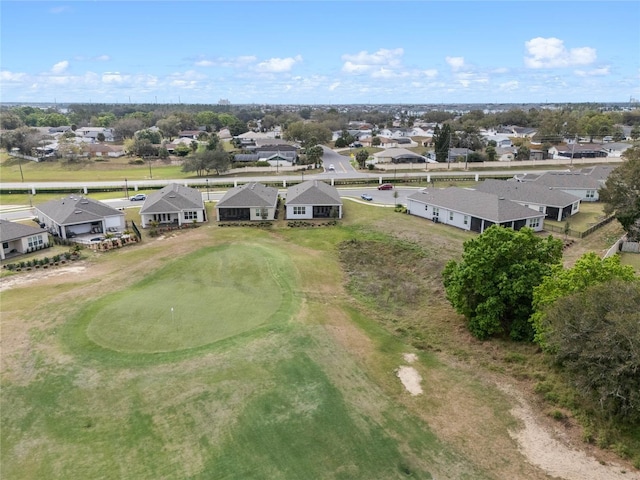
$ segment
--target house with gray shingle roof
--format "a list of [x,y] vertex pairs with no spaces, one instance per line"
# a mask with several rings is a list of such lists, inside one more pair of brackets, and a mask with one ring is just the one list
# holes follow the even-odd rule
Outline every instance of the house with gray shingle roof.
[[545,218],[552,220],[561,221],[570,216],[579,212],[580,200],[577,196],[534,183],[527,183],[511,181],[489,179],[479,183],[473,188],[477,191],[493,194],[507,199],[534,210],[545,214]]
[[98,234],[110,232],[122,232],[125,227],[125,216],[123,212],[109,206],[105,203],[81,196],[72,195],[59,199],[55,199],[35,207],[35,213],[40,222],[55,236],[67,239],[80,235],[91,234]]
[[250,221],[275,220],[279,198],[277,189],[255,182],[254,182],[235,187],[227,191],[220,201],[216,205],[216,211],[217,221],[230,221],[243,220]]
[[516,179],[521,182],[535,182],[536,184],[543,185],[551,189],[558,190],[577,196],[583,201],[595,202],[599,200],[599,189],[603,187],[609,174],[614,167],[612,166],[594,166],[575,171],[551,171],[540,174],[527,174]]
[[404,148],[389,148],[373,154],[376,163],[424,163],[428,161],[426,157],[422,156]]
[[172,225],[181,226],[185,224],[201,223],[206,221],[206,214],[202,194],[197,189],[173,183],[164,187],[158,191],[148,195],[143,205],[140,210],[141,222],[143,228],[150,226],[152,222],[156,222],[160,225]]
[[287,219],[305,219],[328,218],[342,218],[342,201],[336,188],[320,180],[312,180],[288,187],[285,205]]
[[481,233],[494,224],[518,230],[526,226],[540,232],[543,228],[544,214],[497,195],[464,188],[451,187],[443,189],[428,188],[407,196],[409,214],[429,219],[435,222],[454,226],[461,229]]
[[9,257],[34,251],[49,245],[49,237],[48,232],[44,229],[5,220],[0,220],[0,240],[2,247],[0,250],[0,260],[4,260]]

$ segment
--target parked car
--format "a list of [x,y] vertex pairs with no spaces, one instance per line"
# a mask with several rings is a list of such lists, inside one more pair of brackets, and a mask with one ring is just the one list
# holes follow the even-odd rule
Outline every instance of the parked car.
[[332,164],[330,164],[328,168],[329,171],[335,171],[335,166]]
[[378,190],[391,190],[393,189],[393,185],[389,183],[385,183],[378,186]]
[[374,198],[370,195],[365,193],[361,195],[361,198],[367,201],[372,201],[373,199]]
[[142,201],[146,200],[146,195],[144,194],[137,194],[131,197],[130,196],[130,201]]

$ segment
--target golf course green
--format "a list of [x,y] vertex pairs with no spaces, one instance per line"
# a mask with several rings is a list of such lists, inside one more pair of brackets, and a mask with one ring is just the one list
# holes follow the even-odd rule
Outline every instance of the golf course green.
[[87,333],[89,339],[104,348],[129,353],[146,353],[169,352],[203,346],[291,316],[293,306],[291,302],[292,278],[285,273],[293,270],[286,265],[286,259],[275,251],[255,244],[235,244],[202,249],[169,264],[133,286],[100,299],[83,315],[88,316]]

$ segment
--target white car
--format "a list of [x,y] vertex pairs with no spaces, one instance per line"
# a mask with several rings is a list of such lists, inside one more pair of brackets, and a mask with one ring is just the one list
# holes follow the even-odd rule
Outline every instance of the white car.
[[142,201],[146,200],[146,195],[144,194],[137,194],[131,197],[130,196],[130,201]]
[[330,164],[328,168],[329,171],[335,171],[335,168],[333,164]]

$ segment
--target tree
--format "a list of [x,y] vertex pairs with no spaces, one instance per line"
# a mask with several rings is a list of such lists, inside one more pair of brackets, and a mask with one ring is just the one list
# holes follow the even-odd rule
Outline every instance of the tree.
[[450,125],[446,122],[441,128],[438,126],[434,129],[433,140],[436,157],[436,161],[442,163],[447,162],[448,160],[452,134]]
[[550,323],[546,316],[545,311],[559,299],[577,292],[583,291],[590,286],[607,282],[615,279],[623,281],[630,281],[637,279],[633,267],[621,264],[619,255],[615,255],[601,260],[593,251],[581,256],[571,268],[564,268],[560,265],[554,266],[550,275],[544,278],[542,282],[533,289],[533,303],[534,311],[531,317],[531,321],[535,332],[534,340],[545,350],[549,348],[548,339],[552,332]]
[[522,146],[518,147],[516,155],[516,160],[522,161],[529,160],[530,156],[530,150],[528,146],[522,145]]
[[552,327],[548,339],[555,363],[560,366],[567,379],[594,411],[598,412],[608,420],[613,419],[630,424],[638,424],[640,420],[640,284],[636,282],[625,282],[614,280],[590,287],[581,292],[563,298],[554,303],[547,312],[547,320]]
[[28,127],[19,127],[18,129],[3,132],[0,140],[0,145],[9,152],[16,148],[21,154],[28,155],[32,155],[34,150],[38,145],[43,136],[35,129]]
[[166,118],[158,120],[156,125],[161,131],[163,135],[171,140],[178,135],[182,128],[180,119],[172,115]]
[[497,156],[497,152],[495,147],[491,145],[490,145],[486,147],[485,152],[488,161],[492,162],[496,160]]
[[286,129],[284,133],[285,139],[300,142],[301,146],[305,148],[319,143],[324,144],[330,142],[332,135],[331,130],[325,126],[314,122],[308,123],[299,121],[290,124]]
[[307,160],[307,164],[318,164],[322,157],[324,152],[321,146],[317,145],[307,149],[307,154],[306,152]]
[[147,129],[137,131],[135,135],[137,139],[144,139],[148,140],[151,144],[160,144],[162,140],[162,137],[159,131],[155,130]]
[[365,149],[361,149],[363,150],[358,151],[356,155],[356,159],[360,167],[360,168],[364,169],[366,165],[365,166],[366,162],[369,156],[369,152]]
[[13,130],[24,126],[24,122],[17,113],[10,111],[2,111],[0,118],[0,129],[5,130]]
[[614,169],[607,178],[605,185],[599,192],[600,200],[606,203],[605,212],[609,214],[613,213],[626,232],[630,241],[640,241],[640,146],[635,146],[626,150],[623,155],[626,161]]
[[381,141],[380,137],[376,136],[375,135],[372,139],[371,144],[373,147],[377,147],[380,146],[381,142]]
[[492,336],[508,336],[516,340],[532,340],[534,331],[529,321],[532,311],[533,290],[562,258],[562,242],[550,236],[545,239],[535,236],[533,230],[525,227],[518,231],[494,225],[476,238],[465,242],[463,256],[460,262],[453,260],[448,262],[443,272],[443,279],[447,297],[456,311],[466,317],[469,330],[476,337],[482,339]]
[[136,132],[144,127],[144,124],[141,120],[133,118],[124,118],[115,122],[113,125],[114,136],[118,139],[123,140],[128,138],[132,138]]

